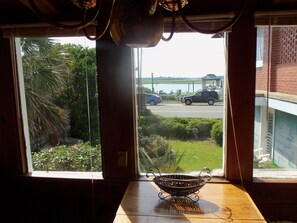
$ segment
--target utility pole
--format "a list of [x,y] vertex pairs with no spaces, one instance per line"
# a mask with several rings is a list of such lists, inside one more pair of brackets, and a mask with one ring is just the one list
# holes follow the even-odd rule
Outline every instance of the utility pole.
[[153,71],[151,74],[151,80],[152,88],[151,86],[152,92],[153,94],[154,92],[154,82],[153,77],[154,79],[153,75]]

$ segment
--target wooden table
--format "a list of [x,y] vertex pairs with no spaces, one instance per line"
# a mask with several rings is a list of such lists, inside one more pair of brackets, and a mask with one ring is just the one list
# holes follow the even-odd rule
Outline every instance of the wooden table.
[[163,200],[158,197],[159,189],[153,182],[145,181],[131,181],[129,184],[118,210],[114,222],[117,223],[136,223],[140,222],[151,223],[157,223],[180,222],[184,223],[195,222],[203,223],[204,222],[241,222],[245,223],[266,222],[250,197],[242,187],[237,185],[220,183],[208,183],[200,190],[199,195],[200,199],[196,204],[187,198],[177,198],[169,197]]

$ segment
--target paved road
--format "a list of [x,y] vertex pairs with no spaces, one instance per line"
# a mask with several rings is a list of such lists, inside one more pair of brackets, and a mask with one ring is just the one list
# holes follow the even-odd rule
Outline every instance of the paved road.
[[196,103],[189,106],[186,105],[181,103],[182,104],[161,104],[163,103],[156,105],[153,106],[147,105],[147,108],[151,110],[153,114],[156,114],[167,117],[172,117],[176,116],[181,117],[186,117],[207,118],[223,118],[224,105],[220,104],[216,104],[212,106],[207,105],[209,104],[200,103]]

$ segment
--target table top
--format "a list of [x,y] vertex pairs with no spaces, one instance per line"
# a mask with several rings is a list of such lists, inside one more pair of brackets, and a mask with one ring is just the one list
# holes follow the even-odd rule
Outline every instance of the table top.
[[114,222],[117,223],[140,223],[144,222],[163,223],[171,221],[186,223],[193,222],[241,222],[245,223],[262,222],[266,222],[264,218],[246,191],[241,187],[242,186],[224,183],[207,183],[199,192],[199,201],[195,202],[191,201],[189,198],[179,197],[172,197],[170,196],[163,199],[158,198],[159,189],[153,182],[147,181],[131,181],[129,184],[118,210]]

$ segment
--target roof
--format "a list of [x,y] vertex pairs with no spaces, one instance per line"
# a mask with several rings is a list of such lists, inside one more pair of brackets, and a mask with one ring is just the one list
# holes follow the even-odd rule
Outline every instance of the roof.
[[220,80],[221,78],[216,76],[215,74],[207,74],[206,76],[201,79],[204,80]]

